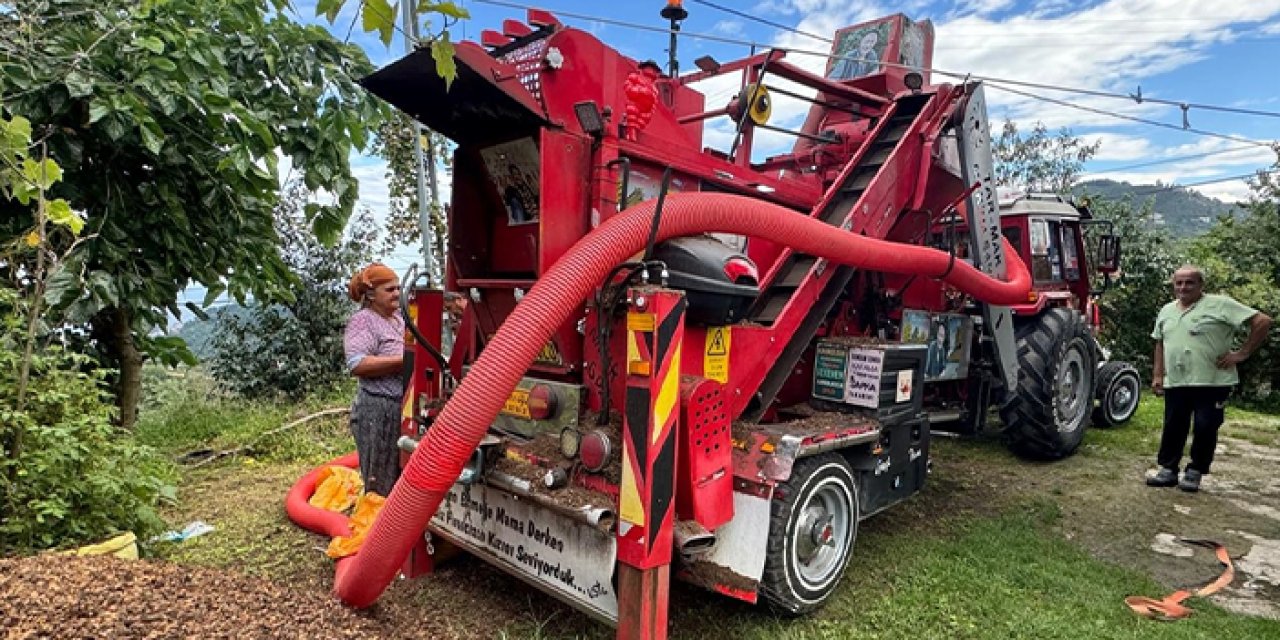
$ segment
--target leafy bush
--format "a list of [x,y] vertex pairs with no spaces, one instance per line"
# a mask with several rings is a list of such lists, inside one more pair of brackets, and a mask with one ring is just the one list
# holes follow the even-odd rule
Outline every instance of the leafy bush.
[[1143,379],[1149,381],[1151,376],[1153,341],[1150,336],[1155,318],[1161,308],[1173,298],[1169,282],[1174,271],[1186,261],[1185,255],[1176,245],[1166,231],[1154,224],[1151,200],[1139,206],[1128,198],[1121,201],[1093,200],[1091,208],[1096,217],[1113,222],[1115,234],[1120,238],[1122,251],[1121,272],[1099,300],[1102,309],[1103,325],[1100,340],[1110,350],[1113,359],[1131,362],[1142,371]]
[[94,367],[89,358],[52,345],[35,352],[30,363],[30,375],[21,411],[17,400],[21,363],[21,349],[26,310],[20,297],[11,289],[0,287],[0,435],[11,451],[0,463],[0,504],[6,516],[0,523],[0,555],[74,545],[97,540],[127,529],[146,537],[164,526],[155,509],[160,501],[174,498],[174,470],[149,447],[141,445],[112,425],[114,406],[103,382],[107,372]]
[[[1255,186],[1254,197],[1247,205],[1247,214],[1239,219],[1228,216],[1220,217],[1208,233],[1194,241],[1190,249],[1196,263],[1206,269],[1207,291],[1226,294],[1273,317],[1280,317],[1280,189],[1263,182]],[[1275,392],[1280,391],[1280,332],[1273,328],[1264,344],[1251,358],[1240,366],[1240,396],[1247,402],[1272,406],[1280,405],[1280,399]]]
[[281,394],[293,396],[331,389],[346,379],[342,341],[345,322],[355,308],[345,293],[350,276],[371,259],[371,244],[376,238],[371,214],[365,210],[352,221],[351,232],[335,247],[324,246],[311,234],[304,215],[307,192],[297,183],[290,188],[277,210],[276,225],[285,262],[297,278],[289,287],[290,301],[275,305],[254,305],[246,314],[220,314],[213,339],[212,373],[218,381],[237,393],[251,398]]

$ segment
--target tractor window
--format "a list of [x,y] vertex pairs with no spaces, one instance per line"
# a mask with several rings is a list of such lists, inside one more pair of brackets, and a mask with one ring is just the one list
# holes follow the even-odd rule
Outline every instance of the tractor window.
[[1080,273],[1075,230],[1076,226],[1061,225],[1061,235],[1062,259],[1063,272],[1065,279],[1071,281],[1075,281],[1079,279]]
[[1021,257],[1023,254],[1023,249],[1021,229],[1017,227],[1006,227],[1002,229],[1004,237],[1008,240],[1014,251]]
[[1032,276],[1037,281],[1048,281],[1061,280],[1062,276],[1061,263],[1061,249],[1060,226],[1056,221],[1052,222],[1041,219],[1032,219],[1030,223]]

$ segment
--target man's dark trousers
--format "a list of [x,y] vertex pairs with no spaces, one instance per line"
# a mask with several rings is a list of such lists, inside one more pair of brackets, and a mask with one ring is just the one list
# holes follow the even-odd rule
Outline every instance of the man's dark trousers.
[[1160,467],[1178,470],[1183,450],[1194,417],[1194,429],[1188,468],[1207,474],[1214,456],[1219,428],[1223,425],[1225,404],[1231,390],[1230,386],[1188,386],[1164,388],[1165,409],[1163,430],[1157,461]]

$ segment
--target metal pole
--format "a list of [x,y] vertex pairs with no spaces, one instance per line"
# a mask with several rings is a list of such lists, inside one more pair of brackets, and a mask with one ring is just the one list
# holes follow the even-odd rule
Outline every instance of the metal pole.
[[[422,147],[423,127],[415,119],[412,124],[413,143],[417,184],[417,196],[422,255],[424,262],[424,271],[429,274],[433,284],[438,283],[438,268],[435,261],[432,245],[433,233],[430,218],[431,207],[427,198],[426,161]],[[406,53],[414,53],[419,37],[419,31],[415,14],[415,3],[406,1],[401,3],[404,26]],[[433,203],[436,199],[436,183],[432,180],[430,196]],[[434,170],[434,153],[431,162]]]

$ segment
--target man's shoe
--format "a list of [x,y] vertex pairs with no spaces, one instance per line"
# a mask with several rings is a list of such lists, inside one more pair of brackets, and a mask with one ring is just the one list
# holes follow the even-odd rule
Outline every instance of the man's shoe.
[[1179,489],[1186,492],[1199,492],[1202,475],[1200,471],[1193,469],[1187,469],[1184,473],[1181,480],[1178,484]]
[[1177,471],[1169,468],[1161,467],[1156,475],[1146,478],[1146,485],[1154,487],[1171,487],[1178,484],[1178,480]]

